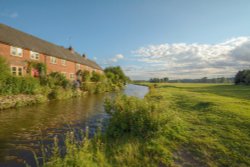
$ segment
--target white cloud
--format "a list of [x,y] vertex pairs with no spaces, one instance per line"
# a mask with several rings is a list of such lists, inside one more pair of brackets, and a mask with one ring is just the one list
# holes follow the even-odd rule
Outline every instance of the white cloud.
[[0,16],[5,17],[11,18],[14,19],[18,17],[20,15],[16,12],[2,12],[1,14],[0,12]]
[[113,66],[120,60],[125,58],[124,55],[120,54],[118,54],[113,57],[106,59],[98,59],[98,63],[103,67]]
[[206,76],[209,77],[226,76],[232,76],[240,69],[250,67],[250,37],[238,37],[220,43],[214,44],[199,44],[195,43],[191,44],[182,43],[166,44],[156,45],[152,45],[145,47],[140,48],[132,52],[138,61],[146,63],[147,68],[143,69],[137,68],[137,74],[135,73],[131,74],[134,78],[138,77],[143,78],[141,77],[147,78],[157,76],[167,76],[171,78],[198,78]]
[[111,59],[109,60],[114,63],[121,59],[125,58],[124,57],[122,54],[118,54],[116,55]]

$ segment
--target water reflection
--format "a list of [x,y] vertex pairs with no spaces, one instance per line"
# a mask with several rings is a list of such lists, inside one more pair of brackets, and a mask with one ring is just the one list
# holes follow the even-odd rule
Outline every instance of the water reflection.
[[[103,104],[105,97],[116,95],[113,93],[105,93],[107,94],[89,95],[85,97],[69,99],[70,100],[53,101],[48,103],[14,109],[7,110],[0,112],[0,166],[25,166],[23,161],[25,161],[32,165],[35,165],[32,152],[38,152],[41,147],[41,139],[46,146],[51,144],[54,136],[64,134],[68,131],[74,129],[84,129],[88,126],[91,134],[93,134],[97,127],[109,117],[104,111]],[[124,93],[131,96],[136,96],[142,99],[148,91],[147,87],[133,85],[129,85],[125,87]]]

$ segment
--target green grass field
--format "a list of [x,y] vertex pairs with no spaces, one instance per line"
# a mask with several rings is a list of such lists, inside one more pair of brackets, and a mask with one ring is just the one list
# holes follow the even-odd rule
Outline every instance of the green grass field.
[[[161,123],[153,137],[146,137],[138,138],[139,135],[143,136],[148,131],[144,129],[135,136],[124,133],[123,137],[100,137],[97,141],[92,139],[92,146],[86,149],[86,145],[75,154],[81,159],[85,159],[88,164],[82,166],[181,166],[198,166],[196,167],[208,166],[212,167],[216,166],[245,167],[250,166],[250,86],[242,86],[215,84],[152,84],[144,83],[150,87],[150,93],[146,96],[144,100],[133,99],[120,99],[114,103],[115,109],[125,112],[132,111],[129,119],[121,118],[116,124],[120,122],[121,127],[132,126],[129,128],[136,129],[140,126],[143,127],[143,121],[139,124],[131,124],[135,112],[142,111],[139,109],[149,105],[148,109],[152,109],[151,116]],[[68,164],[67,157],[61,160],[58,166]],[[79,161],[74,163],[81,166]],[[53,163],[47,166],[56,166]],[[85,154],[89,156],[87,161]],[[85,161],[80,161],[83,165]]]
[[209,84],[158,84],[155,89],[153,89],[147,98],[154,101],[165,108],[167,113],[172,113],[174,117],[179,118],[181,130],[174,132],[178,139],[169,141],[169,147],[172,147],[176,151],[175,156],[175,163],[182,166],[185,164],[190,164],[190,166],[250,166],[250,87],[244,86]]

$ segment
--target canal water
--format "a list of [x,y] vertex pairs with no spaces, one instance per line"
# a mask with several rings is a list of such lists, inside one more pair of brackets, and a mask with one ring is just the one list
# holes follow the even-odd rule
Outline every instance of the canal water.
[[[12,109],[0,111],[0,167],[23,167],[25,162],[31,166],[35,166],[33,152],[39,154],[39,150],[41,150],[41,145],[48,146],[52,145],[54,136],[62,135],[71,130],[85,130],[87,126],[89,129],[90,135],[94,133],[98,127],[103,126],[108,119],[108,115],[105,113],[103,105],[106,97],[113,97],[118,93],[104,93],[106,94],[89,95],[85,97],[75,98],[58,101],[52,101],[48,103],[24,107],[16,109]],[[131,96],[135,96],[141,98],[143,98],[148,91],[147,87],[129,84],[121,93]]]

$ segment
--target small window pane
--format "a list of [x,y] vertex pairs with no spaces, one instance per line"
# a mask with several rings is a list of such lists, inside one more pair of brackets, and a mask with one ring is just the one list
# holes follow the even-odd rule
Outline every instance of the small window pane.
[[70,74],[70,79],[74,79],[74,74]]
[[31,51],[30,52],[30,58],[35,60],[39,60],[39,53]]
[[66,66],[64,65],[66,65],[66,60],[61,59],[63,60],[61,60],[62,65]]
[[15,56],[17,53],[17,48],[13,47],[11,47],[11,54]]
[[76,69],[79,70],[80,68],[80,64],[76,64]]
[[54,57],[50,57],[51,62],[52,64],[56,64],[57,59]]
[[18,69],[18,75],[21,76],[22,76],[22,68],[20,66]]
[[11,46],[11,55],[15,56],[22,57],[23,53],[23,50],[20,48],[15,47]]
[[16,71],[17,73],[16,69],[17,71],[16,67],[12,67],[12,69],[11,70],[13,75],[16,75]]

